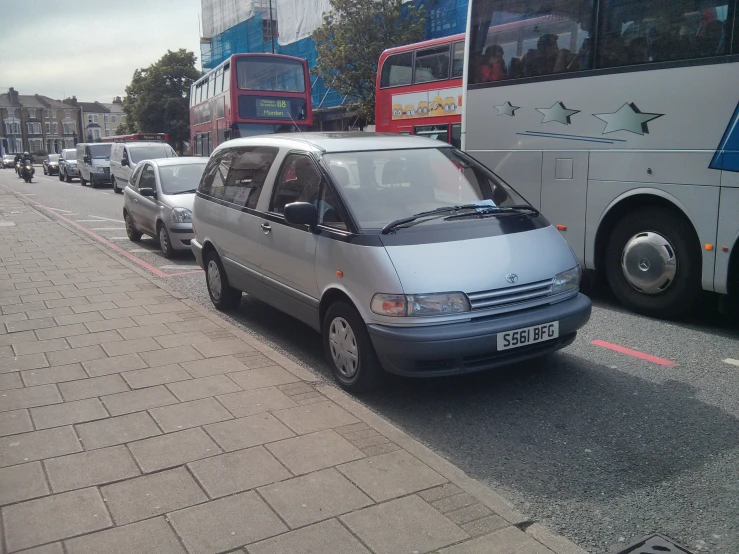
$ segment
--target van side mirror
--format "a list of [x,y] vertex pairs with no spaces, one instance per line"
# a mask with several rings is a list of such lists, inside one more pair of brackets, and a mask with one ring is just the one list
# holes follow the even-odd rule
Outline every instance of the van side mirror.
[[284,209],[284,216],[287,223],[295,225],[308,225],[312,230],[317,226],[318,220],[318,214],[316,208],[311,203],[303,202],[295,202],[286,205]]
[[155,197],[156,195],[156,190],[152,188],[140,188],[139,191],[140,195],[146,197]]
[[83,158],[83,162],[86,163],[90,163],[90,159],[88,155],[84,155]]

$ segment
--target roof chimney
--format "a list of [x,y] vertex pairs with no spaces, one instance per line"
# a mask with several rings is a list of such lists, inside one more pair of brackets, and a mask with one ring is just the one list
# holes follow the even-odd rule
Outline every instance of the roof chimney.
[[113,103],[122,104],[122,100],[120,96],[117,96],[113,98]]
[[21,105],[18,98],[19,94],[13,87],[9,87],[9,101],[11,106],[17,105]]

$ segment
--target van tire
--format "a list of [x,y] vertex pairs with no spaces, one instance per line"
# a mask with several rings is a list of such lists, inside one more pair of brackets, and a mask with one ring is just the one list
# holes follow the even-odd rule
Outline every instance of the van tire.
[[117,181],[114,176],[113,178],[112,176],[112,185],[113,191],[117,194],[122,194],[122,189],[119,189],[117,185]]
[[[324,318],[322,327],[323,343],[326,357],[337,383],[345,390],[351,393],[366,393],[378,388],[383,382],[386,375],[380,363],[369,336],[365,323],[356,309],[351,305],[343,301],[337,301],[329,307]],[[356,354],[356,361],[347,360],[342,354],[342,349],[344,354],[348,351],[354,350]],[[341,344],[335,343],[337,337],[345,342]],[[340,368],[337,360],[342,363]]]
[[72,181],[72,177],[68,174],[70,173],[65,173],[65,180],[67,183],[71,183]]
[[[617,222],[609,238],[606,256],[606,276],[610,287],[621,303],[637,313],[658,318],[675,318],[691,311],[695,306],[700,296],[702,288],[701,280],[702,258],[700,244],[691,223],[673,210],[657,207],[644,207],[628,213]],[[623,272],[621,262],[625,247],[632,237],[645,232],[656,233],[668,241],[673,250],[677,265],[677,270],[672,281],[664,291],[656,294],[645,294],[630,284]]]
[[138,242],[142,239],[142,234],[136,227],[131,217],[128,212],[124,212],[124,221],[126,229],[127,235],[130,241],[134,242]]
[[242,292],[230,286],[224,267],[218,255],[214,250],[206,254],[205,263],[206,285],[212,302],[216,308],[221,311],[225,311],[234,310],[238,308],[241,302]]

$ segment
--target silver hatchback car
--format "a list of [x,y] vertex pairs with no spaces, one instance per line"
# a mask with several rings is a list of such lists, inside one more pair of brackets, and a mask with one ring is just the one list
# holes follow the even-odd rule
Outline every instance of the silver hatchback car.
[[173,256],[176,251],[190,250],[190,242],[193,237],[192,220],[192,211],[195,192],[208,160],[202,157],[193,158],[170,158],[144,161],[137,166],[124,190],[124,200],[123,215],[128,236],[131,241],[138,242],[144,234],[157,238],[163,255],[168,258]]
[[214,150],[199,186],[193,209],[194,237],[190,245],[205,274],[210,297],[219,310],[239,306],[242,290],[321,331],[326,356],[340,385],[350,391],[363,391],[378,385],[385,371],[408,376],[439,376],[478,371],[556,351],[570,344],[591,314],[591,300],[579,293],[581,267],[567,243],[542,215],[497,176],[465,154],[444,143],[420,137],[361,133],[313,133],[262,136],[231,140]]

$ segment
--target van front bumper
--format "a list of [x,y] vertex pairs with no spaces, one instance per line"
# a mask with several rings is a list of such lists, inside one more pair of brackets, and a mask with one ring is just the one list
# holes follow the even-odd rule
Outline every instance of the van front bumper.
[[[589,320],[591,312],[591,302],[589,298],[579,293],[575,297],[562,302],[473,321],[441,325],[412,327],[398,327],[370,324],[368,330],[374,347],[385,370],[399,375],[423,377],[452,375],[476,372],[529,359],[553,352],[571,344],[575,339],[577,330]],[[559,338],[501,351],[497,351],[497,334],[505,332],[555,321],[559,321]]]

